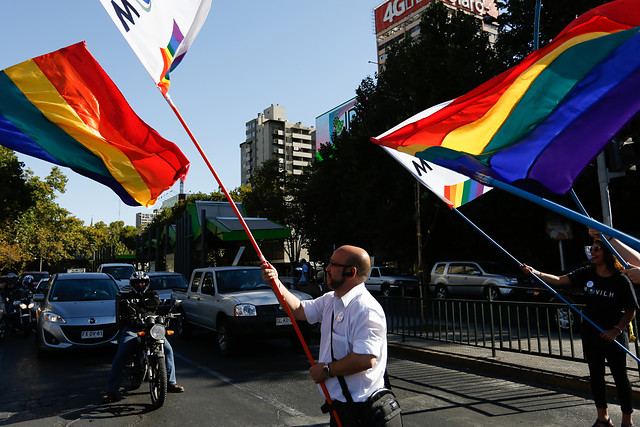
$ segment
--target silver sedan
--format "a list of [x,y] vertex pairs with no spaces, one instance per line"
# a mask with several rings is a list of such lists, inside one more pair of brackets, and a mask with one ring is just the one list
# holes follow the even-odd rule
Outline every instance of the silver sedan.
[[118,333],[116,318],[115,299],[119,289],[112,277],[104,273],[61,273],[53,276],[50,280],[50,285],[46,294],[34,296],[35,301],[40,303],[37,313],[36,339],[40,349],[60,349],[72,347],[87,347],[117,345]]

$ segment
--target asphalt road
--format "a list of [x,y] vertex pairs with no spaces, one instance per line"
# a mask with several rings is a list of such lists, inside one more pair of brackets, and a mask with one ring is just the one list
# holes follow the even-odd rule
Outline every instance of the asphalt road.
[[[3,380],[0,384],[0,425],[51,426],[205,425],[214,426],[328,426],[328,417],[318,410],[324,398],[308,376],[308,362],[302,350],[293,348],[288,340],[266,341],[247,344],[235,357],[225,358],[218,354],[211,333],[197,332],[187,341],[171,338],[176,354],[178,382],[186,387],[186,393],[170,394],[164,407],[152,411],[146,383],[138,390],[127,393],[122,401],[106,405],[99,403],[115,350],[71,351],[38,357],[32,338],[9,337],[0,344],[0,367]],[[403,409],[405,426],[447,425],[466,426],[527,425],[570,426],[591,425],[596,416],[589,396],[578,396],[560,391],[519,383],[515,380],[491,377],[477,373],[391,357],[389,365],[390,378]],[[611,416],[617,424],[620,419],[619,409],[614,405]],[[317,355],[317,343],[311,343],[311,353]]]

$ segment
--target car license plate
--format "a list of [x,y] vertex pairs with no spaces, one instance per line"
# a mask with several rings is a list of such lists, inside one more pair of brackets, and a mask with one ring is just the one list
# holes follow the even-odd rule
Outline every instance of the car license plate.
[[82,331],[81,333],[81,337],[82,339],[101,338],[103,337],[103,331],[101,330],[97,330],[95,331]]
[[276,326],[287,325],[292,325],[291,319],[288,317],[279,317],[281,318],[276,318]]

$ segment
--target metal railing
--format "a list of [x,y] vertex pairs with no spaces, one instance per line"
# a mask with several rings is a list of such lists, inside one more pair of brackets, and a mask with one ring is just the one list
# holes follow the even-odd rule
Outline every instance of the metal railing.
[[[577,361],[584,361],[580,336],[581,316],[571,311],[566,304],[562,303],[498,300],[458,299],[449,298],[437,299],[429,295],[426,285],[422,293],[423,297],[403,295],[399,296],[378,297],[387,315],[388,333],[400,335],[403,340],[407,337],[432,340],[486,348],[490,349],[494,358],[497,350],[524,353],[544,357]],[[640,347],[637,339],[630,343],[630,347],[636,355],[640,355]],[[636,335],[640,336],[635,318],[632,323]],[[640,371],[640,365],[629,364],[628,368]],[[575,304],[576,308],[582,310],[585,305]]]

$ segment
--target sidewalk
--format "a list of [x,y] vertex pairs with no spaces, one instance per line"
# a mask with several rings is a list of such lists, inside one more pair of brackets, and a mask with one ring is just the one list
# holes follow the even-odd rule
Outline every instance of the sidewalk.
[[[588,368],[585,362],[577,362],[507,351],[496,350],[496,356],[493,358],[491,349],[487,348],[407,337],[403,343],[401,336],[389,334],[388,339],[389,354],[398,357],[462,368],[491,375],[559,388],[583,394],[590,395],[589,377]],[[628,374],[632,386],[634,398],[634,405],[640,406],[640,379],[637,369],[629,369]],[[608,390],[607,395],[613,399],[617,396],[612,378],[607,367],[607,376]],[[632,358],[627,358],[627,368],[636,363]]]

